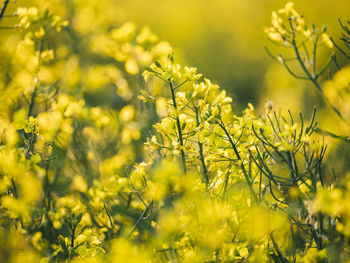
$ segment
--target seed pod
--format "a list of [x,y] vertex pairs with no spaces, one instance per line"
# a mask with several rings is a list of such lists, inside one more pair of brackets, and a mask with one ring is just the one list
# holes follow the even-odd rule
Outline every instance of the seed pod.
[[75,220],[77,225],[78,224],[81,222],[83,213],[81,211],[77,216]]
[[184,130],[186,126],[186,122],[183,122],[181,126],[181,130]]
[[154,72],[154,71],[151,67],[147,66],[146,65],[145,70],[150,72]]
[[155,60],[157,61],[154,61],[155,65],[159,68],[162,69],[162,67],[159,61]]

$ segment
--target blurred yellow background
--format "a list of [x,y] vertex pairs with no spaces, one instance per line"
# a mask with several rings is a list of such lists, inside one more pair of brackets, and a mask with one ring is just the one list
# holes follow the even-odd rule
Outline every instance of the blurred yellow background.
[[[271,12],[283,7],[288,1],[274,0],[179,0],[175,1],[167,0],[129,0],[125,1],[115,0],[100,1],[96,0],[52,0],[44,1],[34,1],[41,5],[47,5],[63,16],[75,12],[75,20],[72,24],[83,33],[87,31],[95,31],[113,26],[118,26],[127,21],[133,21],[140,27],[147,25],[162,39],[167,40],[176,48],[176,57],[182,63],[198,67],[200,71],[224,88],[235,98],[236,104],[240,109],[250,102],[263,104],[266,99],[273,99],[276,106],[289,106],[296,110],[303,109],[305,93],[295,86],[312,85],[293,80],[280,65],[278,65],[268,57],[264,49],[264,45],[269,45],[272,51],[274,47],[267,39],[263,28],[270,24]],[[307,24],[313,22],[318,26],[328,25],[328,33],[336,39],[340,37],[341,30],[337,19],[340,18],[344,21],[349,20],[350,0],[312,0],[306,1],[294,0],[296,10],[305,16]],[[311,111],[314,104],[323,104],[315,89],[305,92],[308,99],[308,107],[304,110]],[[290,92],[291,87],[295,96],[281,97],[275,90]],[[17,5],[31,5],[33,1],[17,1]],[[14,6],[10,6],[9,13],[14,10]],[[310,103],[310,96],[314,98],[314,103]]]
[[[278,73],[284,74],[284,68],[269,68],[273,62],[267,55],[263,46],[267,44],[271,46],[264,33],[264,26],[269,25],[272,11],[283,7],[287,1],[273,0],[204,0],[200,1],[190,0],[165,1],[149,0],[132,0],[130,1],[120,1],[120,6],[124,9],[123,20],[131,20],[141,25],[148,25],[163,39],[169,40],[173,46],[180,48],[182,53],[178,52],[186,59],[186,63],[198,67],[200,71],[204,73],[224,88],[230,91],[240,105],[245,105],[249,101],[256,103],[264,100],[266,95],[264,91],[266,86],[283,85],[285,81],[281,83],[281,76],[277,77],[274,84],[273,75]],[[305,16],[307,22],[313,22],[321,28],[324,24],[328,25],[329,32],[336,40],[340,35],[340,29],[337,19],[338,17],[345,21],[349,19],[350,1],[346,0],[314,0],[304,1],[299,0],[294,1],[296,9]],[[268,73],[269,79],[265,80],[266,73]],[[300,91],[296,90],[294,95],[298,95]],[[311,92],[317,96],[316,91]],[[279,91],[284,87],[278,87]]]

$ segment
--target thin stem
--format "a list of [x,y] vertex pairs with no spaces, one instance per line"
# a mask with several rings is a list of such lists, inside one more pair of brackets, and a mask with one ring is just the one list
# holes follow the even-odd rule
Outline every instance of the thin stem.
[[289,73],[294,77],[298,79],[308,80],[308,78],[301,76],[296,75],[290,68],[286,62],[282,55],[279,55],[279,57],[282,62],[282,63]]
[[178,89],[180,87],[185,84],[188,80],[187,78],[186,80],[181,83],[174,88],[174,90]]
[[[209,183],[208,172],[205,162],[205,160],[203,152],[203,145],[200,141],[198,135],[198,142],[200,158],[203,170],[203,175],[205,183],[207,184]],[[198,108],[194,106],[195,111],[196,115],[196,124],[198,128],[200,124],[198,109]]]
[[144,216],[152,206],[153,205],[153,201],[151,201],[144,211],[142,213],[132,228],[129,232],[127,236],[128,237],[130,237],[134,230],[141,220],[142,218],[143,220]]
[[316,56],[317,46],[319,38],[319,34],[317,32],[316,37],[313,48],[313,73],[315,79],[317,75],[316,64]]
[[35,83],[34,89],[31,95],[31,98],[28,110],[28,114],[27,117],[28,119],[31,115],[32,117],[33,109],[35,104],[35,100],[37,93],[37,86]]
[[228,138],[231,145],[236,155],[238,160],[239,160],[241,169],[243,173],[248,186],[252,197],[257,204],[259,203],[258,198],[257,198],[251,182],[248,174],[243,163],[243,161],[238,151],[236,146],[226,128],[223,123],[219,123],[218,121],[218,124],[222,129],[225,133]]
[[105,210],[109,220],[111,227],[112,232],[113,232],[114,226],[113,221],[109,212],[107,208],[105,203],[103,203],[104,207]]
[[314,76],[316,77],[313,77],[306,67],[300,55],[298,48],[296,44],[295,37],[295,33],[293,25],[291,21],[290,22],[290,26],[292,30],[292,46],[298,61],[303,71],[304,71],[308,78],[314,85],[326,102],[328,102],[331,107],[339,117],[343,120],[344,120],[343,116],[342,115],[338,109],[333,105],[325,95],[320,85],[317,80],[317,75]]
[[345,51],[336,44],[332,37],[330,37],[331,40],[333,44],[346,58],[350,59],[350,56],[349,55],[345,53]]
[[46,160],[45,169],[45,179],[44,183],[45,193],[47,201],[47,210],[50,210],[51,202],[50,184],[49,177],[49,164],[50,160]]
[[264,48],[268,56],[272,58],[273,60],[278,61],[279,61],[278,58],[271,53],[267,46],[264,46]]
[[173,104],[176,114],[176,121],[178,133],[181,150],[180,148],[182,163],[184,172],[187,173],[186,163],[186,159],[185,154],[183,148],[184,146],[182,132],[181,125],[177,110],[177,106],[174,87],[172,80],[169,80],[169,84],[172,96]]
[[41,61],[41,55],[43,48],[43,40],[41,40],[39,44],[38,55],[38,64],[35,75],[34,80],[34,89],[31,95],[31,98],[28,110],[28,114],[27,117],[28,119],[31,115],[32,117],[33,109],[35,104],[35,100],[37,95],[37,89],[39,84],[38,75],[39,70]]
[[280,260],[280,262],[284,263],[288,263],[291,262],[287,260],[282,254],[274,238],[272,232],[270,235],[270,238],[272,242],[274,248]]
[[2,8],[0,12],[0,22],[4,16],[5,11],[7,7],[10,2],[10,0],[5,0]]
[[71,236],[71,247],[74,248],[75,234],[76,226],[78,225],[74,225],[72,229],[70,230],[72,231]]

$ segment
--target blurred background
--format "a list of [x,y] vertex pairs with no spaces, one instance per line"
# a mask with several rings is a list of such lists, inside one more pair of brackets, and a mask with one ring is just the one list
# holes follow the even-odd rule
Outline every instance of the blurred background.
[[[174,1],[166,0],[162,1],[152,0],[130,0],[120,2],[122,20],[131,20],[140,25],[149,25],[155,33],[179,49],[176,54],[185,60],[185,64],[195,66],[207,76],[229,92],[235,99],[240,108],[251,102],[256,105],[263,102],[267,99],[273,99],[276,106],[287,106],[296,110],[302,109],[306,106],[309,112],[314,105],[310,101],[310,94],[315,100],[314,104],[318,104],[320,99],[316,91],[310,86],[311,91],[301,92],[305,83],[293,80],[286,72],[284,68],[278,65],[268,57],[264,49],[264,45],[268,45],[273,53],[275,47],[268,41],[264,32],[264,27],[270,24],[271,12],[283,7],[288,1],[274,0],[249,0],[245,1],[233,0],[180,0]],[[328,24],[328,32],[336,39],[340,37],[341,30],[337,20],[338,17],[345,21],[350,19],[349,11],[350,1],[346,0],[312,0],[306,1],[294,0],[296,10],[305,16],[307,23],[314,22],[318,27]],[[291,92],[289,96],[285,96],[286,91]],[[308,98],[304,103],[304,97]]]
[[[177,61],[185,65],[198,67],[199,71],[228,91],[234,99],[238,110],[243,109],[249,101],[256,105],[263,105],[267,99],[272,99],[277,108],[286,106],[292,110],[311,112],[314,105],[321,106],[323,102],[315,89],[308,83],[293,79],[282,66],[268,57],[264,49],[266,44],[274,54],[275,46],[268,40],[264,32],[264,27],[270,25],[271,12],[283,8],[287,1],[275,0],[178,0],[174,1],[170,0],[107,0],[103,1],[93,0],[51,0],[44,3],[40,1],[33,1],[41,5],[47,5],[57,13],[67,17],[75,17],[71,22],[75,29],[83,35],[116,27],[128,21],[133,21],[138,27],[149,26],[156,35],[161,39],[169,41],[174,48]],[[338,22],[338,18],[346,21],[350,19],[349,11],[350,1],[346,0],[311,0],[307,1],[295,0],[295,9],[305,16],[306,22],[310,24],[314,22],[319,28],[326,24],[328,28],[328,33],[337,41],[341,35],[341,29]],[[15,10],[16,6],[32,4],[34,2],[25,0],[9,7],[8,13]]]

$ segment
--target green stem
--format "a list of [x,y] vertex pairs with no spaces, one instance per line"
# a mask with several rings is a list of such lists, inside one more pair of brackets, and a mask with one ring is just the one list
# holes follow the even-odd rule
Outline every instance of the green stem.
[[306,67],[300,55],[300,53],[296,44],[295,37],[295,33],[294,28],[292,22],[290,22],[290,26],[292,30],[292,46],[298,61],[302,69],[307,76],[307,77],[314,85],[326,102],[328,102],[328,103],[337,115],[343,120],[344,120],[343,116],[342,115],[338,109],[333,105],[325,95],[320,85],[317,80],[318,76],[316,73],[315,77],[313,77]]
[[270,235],[270,238],[272,242],[274,248],[277,254],[279,259],[280,259],[280,262],[285,263],[289,263],[290,261],[285,258],[282,254],[274,238],[272,232]]
[[71,247],[74,248],[75,235],[76,225],[74,225],[72,229],[71,238]]
[[41,40],[39,44],[38,52],[39,50],[38,59],[38,65],[35,73],[34,82],[34,89],[31,95],[31,98],[29,106],[27,118],[29,119],[30,116],[32,116],[33,110],[35,103],[35,99],[37,95],[37,90],[39,79],[38,81],[38,76],[41,60],[41,55],[43,48],[43,40]]
[[106,203],[103,203],[104,207],[104,208],[109,219],[109,220],[111,227],[112,232],[113,234],[114,226],[113,221],[109,212],[105,204]]
[[[205,160],[203,152],[203,145],[200,141],[198,136],[198,142],[200,158],[203,170],[203,178],[206,184],[208,185],[209,181],[208,175],[208,171],[205,162]],[[196,115],[196,124],[198,128],[200,124],[198,109],[197,107],[194,107]]]
[[186,163],[186,159],[185,154],[183,149],[184,145],[182,133],[180,120],[178,114],[177,109],[177,105],[176,101],[175,92],[173,84],[171,80],[169,80],[169,84],[172,96],[173,104],[176,114],[176,121],[179,138],[181,149],[180,148],[182,163],[184,172],[187,173]]
[[127,236],[127,238],[129,238],[141,220],[142,219],[143,219],[145,214],[151,209],[153,205],[153,201],[151,201],[144,211],[142,213],[134,225],[129,232]]
[[7,7],[10,2],[10,0],[5,0],[2,8],[0,12],[0,22],[4,16],[5,11]]
[[49,160],[46,160],[45,171],[45,177],[44,186],[47,204],[47,210],[50,210],[51,200],[50,186],[49,175]]
[[28,114],[27,116],[28,120],[30,116],[32,116],[33,109],[35,104],[35,100],[37,93],[37,86],[35,83],[34,89],[31,95],[31,98],[28,110]]
[[313,73],[315,79],[317,75],[316,64],[316,56],[317,46],[319,38],[319,34],[317,32],[315,42],[314,41],[313,53]]
[[248,186],[252,197],[257,204],[259,203],[259,202],[254,190],[248,174],[243,163],[243,161],[238,151],[236,146],[227,130],[224,125],[223,123],[219,123],[218,121],[218,124],[223,130],[228,138],[231,145],[237,157],[237,158],[240,162],[240,166],[245,178],[246,182]]

